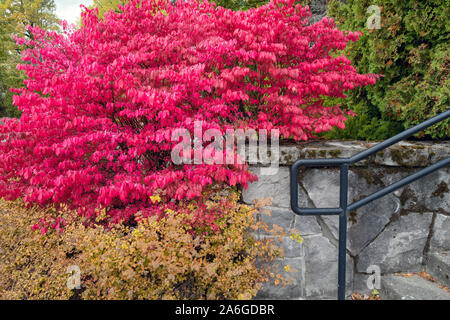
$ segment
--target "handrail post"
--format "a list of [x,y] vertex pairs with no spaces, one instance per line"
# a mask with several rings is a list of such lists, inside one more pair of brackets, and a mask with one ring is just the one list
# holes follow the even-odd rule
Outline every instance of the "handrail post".
[[339,216],[339,232],[338,265],[338,300],[345,300],[346,276],[346,255],[347,233],[347,216],[348,194],[348,169],[349,167],[347,163],[341,165],[340,172],[340,208],[342,209],[342,213]]

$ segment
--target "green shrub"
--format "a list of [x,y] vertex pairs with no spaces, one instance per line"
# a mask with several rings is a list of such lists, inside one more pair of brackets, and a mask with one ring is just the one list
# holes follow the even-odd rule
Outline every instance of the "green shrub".
[[[159,219],[155,217],[142,220],[135,226],[119,226],[109,229],[102,228],[101,221],[107,215],[99,215],[98,227],[86,227],[81,220],[65,209],[24,208],[22,201],[8,202],[0,200],[0,299],[204,299],[250,299],[256,294],[263,282],[273,278],[278,282],[286,284],[289,280],[273,273],[271,269],[272,261],[283,254],[271,239],[255,240],[250,231],[266,227],[254,220],[256,208],[238,203],[239,195],[234,192],[228,192],[210,200],[207,206],[217,206],[221,197],[228,197],[232,206],[227,205],[228,214],[217,221],[221,231],[215,233],[205,229],[199,230],[191,227],[191,215],[171,212]],[[67,225],[62,233],[51,228],[44,234],[37,230],[31,231],[30,226],[48,216],[66,219]],[[67,288],[67,281],[70,275],[66,273],[69,267],[74,265],[79,266],[81,273],[81,289],[73,291]],[[195,211],[195,204],[190,203],[189,208]]]
[[212,0],[210,1],[216,3],[216,5],[233,10],[233,11],[240,10],[249,10],[247,9],[258,7],[263,5],[270,1],[268,0]]
[[[358,113],[357,117],[349,120],[347,129],[343,132],[334,131],[329,137],[336,138],[351,138],[373,140],[385,139],[419,123],[448,109],[449,103],[450,84],[448,79],[450,55],[450,36],[448,19],[450,4],[449,0],[406,1],[386,0],[348,0],[344,3],[338,0],[331,0],[328,15],[333,17],[340,29],[364,32],[359,41],[349,44],[346,54],[357,68],[359,72],[380,74],[384,76],[373,86],[361,88],[349,93],[343,104]],[[430,128],[418,135],[419,137],[446,138],[450,137],[450,119]],[[373,4],[381,8],[381,29],[368,30],[366,23],[371,14],[367,12],[367,8]]]

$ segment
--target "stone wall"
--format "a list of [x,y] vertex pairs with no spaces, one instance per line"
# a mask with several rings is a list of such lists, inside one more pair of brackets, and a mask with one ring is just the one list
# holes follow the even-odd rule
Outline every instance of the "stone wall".
[[[367,292],[366,282],[368,277],[367,268],[371,265],[379,266],[382,274],[418,271],[422,269],[430,252],[450,251],[450,168],[446,167],[349,214],[348,223],[347,264],[347,292]],[[347,158],[374,145],[361,142],[329,142],[306,143],[290,146],[280,146],[280,168],[276,175],[259,175],[259,181],[252,184],[243,193],[243,201],[251,205],[255,199],[272,198],[271,215],[259,214],[260,218],[269,225],[275,224],[284,228],[287,233],[293,228],[299,231],[305,242],[300,243],[286,236],[281,243],[285,257],[277,262],[280,273],[285,274],[284,266],[288,265],[296,271],[288,275],[295,278],[292,285],[286,287],[267,284],[259,293],[258,298],[284,299],[335,298],[337,289],[337,248],[338,216],[297,216],[290,209],[289,166],[298,159],[313,158]],[[349,168],[349,204],[401,179],[418,170],[449,156],[450,152],[450,142],[434,143],[420,143],[402,142]],[[308,168],[299,173],[299,207],[339,207],[339,171],[335,168]],[[250,167],[257,174],[263,166],[257,164]],[[268,236],[260,232],[257,237]]]

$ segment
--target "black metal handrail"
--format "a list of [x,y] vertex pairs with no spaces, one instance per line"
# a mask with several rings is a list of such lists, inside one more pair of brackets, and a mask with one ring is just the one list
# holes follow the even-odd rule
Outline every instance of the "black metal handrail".
[[[338,300],[345,300],[346,270],[346,253],[347,231],[347,213],[357,209],[398,189],[431,173],[450,164],[450,156],[397,182],[378,191],[360,200],[348,205],[348,172],[349,166],[372,155],[433,125],[450,117],[450,110],[447,111],[401,133],[349,158],[329,159],[313,159],[299,160],[292,165],[290,173],[291,209],[298,215],[339,215],[339,238],[338,261]],[[326,167],[324,166],[340,167],[340,201],[339,208],[298,208],[298,175],[300,167]]]

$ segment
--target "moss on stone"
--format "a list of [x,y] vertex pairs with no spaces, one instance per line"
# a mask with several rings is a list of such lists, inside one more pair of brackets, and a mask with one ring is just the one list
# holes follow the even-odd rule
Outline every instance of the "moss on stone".
[[366,183],[369,185],[377,185],[382,187],[386,186],[382,179],[384,175],[382,171],[375,170],[367,168],[362,168],[356,167],[351,169],[351,170],[359,176],[365,179]]
[[403,206],[406,204],[407,200],[412,199],[415,201],[417,201],[417,197],[416,196],[411,189],[407,186],[408,187],[405,187],[399,198],[400,200],[401,205]]
[[304,176],[306,172],[306,169],[303,167],[299,169],[298,174],[298,182],[301,183],[302,183]]
[[390,151],[391,159],[396,163],[402,166],[411,167],[422,167],[427,165],[429,159],[429,155],[427,156],[423,154],[419,155],[417,150],[423,150],[426,148],[420,144],[416,146],[401,146],[397,148],[391,148]]
[[317,153],[316,150],[308,150],[306,151],[309,157],[314,158],[315,158]]
[[281,154],[281,158],[285,160],[282,162],[289,163],[293,163],[292,154],[287,152],[282,151]]
[[353,223],[351,224],[356,224],[357,222],[357,211],[352,211],[349,213],[348,220],[349,221]]
[[443,181],[441,181],[437,188],[432,194],[434,197],[438,197],[443,198],[444,194],[449,192],[449,189],[448,184]]
[[400,165],[406,165],[408,164],[404,161],[410,158],[411,154],[411,150],[407,151],[403,151],[399,149],[392,149],[390,150],[391,158],[395,163],[396,163]]
[[342,150],[338,149],[334,149],[336,150],[331,150],[328,152],[331,157],[335,158],[340,157],[338,156],[342,154]]

